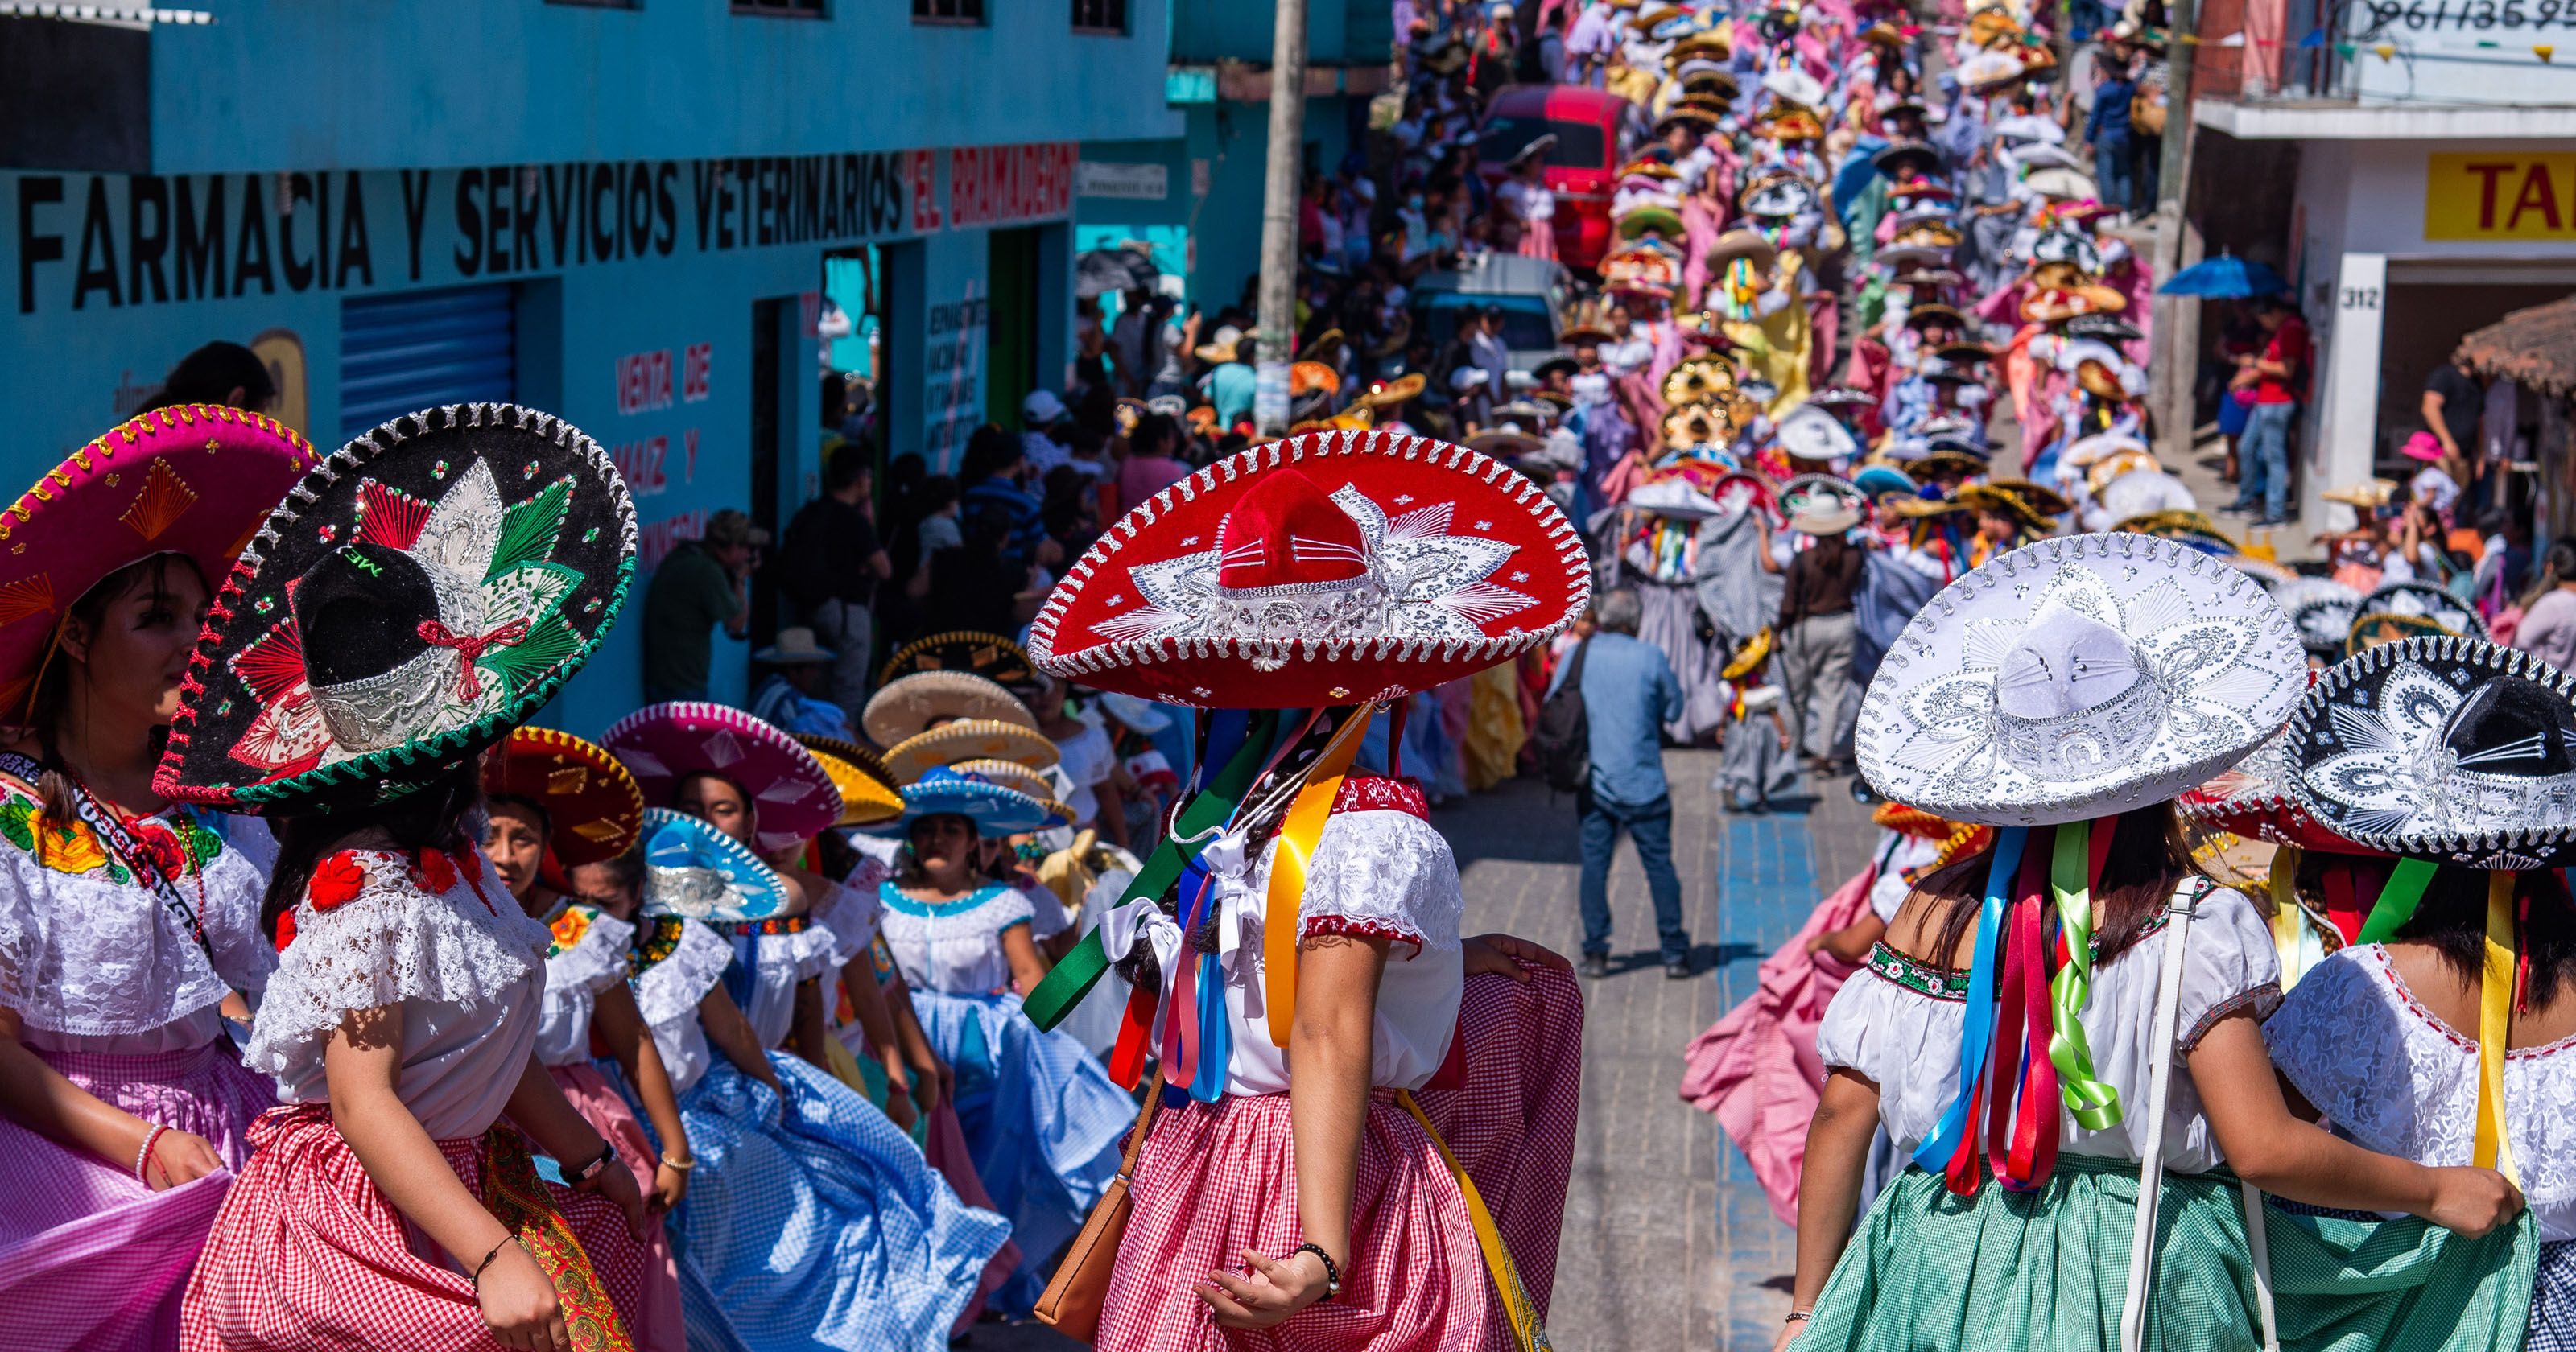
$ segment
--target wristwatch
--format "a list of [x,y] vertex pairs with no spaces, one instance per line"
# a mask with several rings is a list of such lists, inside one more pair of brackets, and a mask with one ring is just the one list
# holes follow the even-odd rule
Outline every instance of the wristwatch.
[[569,1184],[576,1186],[587,1184],[599,1175],[606,1167],[618,1158],[613,1142],[603,1140],[602,1152],[589,1163],[578,1169],[564,1169],[564,1176]]

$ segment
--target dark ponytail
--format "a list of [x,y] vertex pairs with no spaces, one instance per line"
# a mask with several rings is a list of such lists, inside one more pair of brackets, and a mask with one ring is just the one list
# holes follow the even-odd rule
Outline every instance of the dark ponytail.
[[2535,577],[2516,603],[2526,611],[2541,597],[2564,583],[2576,582],[2576,535],[2561,538],[2550,546]]
[[480,802],[480,758],[477,754],[429,785],[393,801],[342,810],[303,812],[271,819],[279,849],[261,906],[261,933],[274,938],[279,921],[302,897],[316,867],[326,855],[356,837],[372,832],[385,838],[383,848],[405,851],[432,849],[450,853],[480,846],[464,837],[463,818]]

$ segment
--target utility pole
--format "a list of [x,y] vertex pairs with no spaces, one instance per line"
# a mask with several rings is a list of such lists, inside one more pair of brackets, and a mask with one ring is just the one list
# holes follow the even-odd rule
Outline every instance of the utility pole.
[[1267,160],[1257,315],[1254,420],[1262,437],[1276,437],[1286,433],[1290,415],[1289,366],[1295,330],[1299,193],[1301,189],[1303,110],[1306,58],[1306,0],[1274,0],[1276,8],[1271,72]]
[[[2185,239],[2193,230],[2185,215],[2193,127],[2191,97],[2196,31],[2196,0],[2168,0],[2167,66],[2168,84],[2166,124],[2161,138],[2153,278],[2159,288],[2182,268],[2198,261]],[[2197,298],[2154,295],[2152,303],[2151,402],[2166,463],[2178,468],[2193,450],[2195,426],[2193,392],[2198,366],[2199,332]]]

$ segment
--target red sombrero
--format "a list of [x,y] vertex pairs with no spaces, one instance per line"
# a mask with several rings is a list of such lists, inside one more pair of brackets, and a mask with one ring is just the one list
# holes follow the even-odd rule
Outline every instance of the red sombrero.
[[1591,563],[1574,528],[1534,484],[1500,463],[1452,444],[1382,430],[1311,434],[1259,446],[1201,470],[1135,508],[1100,538],[1058,585],[1030,630],[1030,655],[1042,669],[1091,687],[1196,707],[1288,709],[1392,698],[1473,673],[1545,641],[1580,615],[1591,595]]
[[548,852],[557,868],[568,869],[613,858],[636,842],[645,804],[634,778],[604,747],[558,730],[521,726],[487,754],[482,774],[487,795],[524,799],[544,809],[549,827]]
[[0,516],[0,716],[19,717],[62,614],[107,575],[156,553],[178,553],[193,561],[210,593],[221,585],[253,534],[318,457],[303,436],[272,419],[231,407],[184,405],[145,413],[102,435],[46,474]]
[[815,755],[781,729],[739,710],[713,703],[677,701],[645,707],[614,724],[601,740],[634,777],[649,806],[670,806],[680,778],[697,772],[715,773],[736,785],[754,802],[757,847],[766,852],[792,847],[832,827],[844,811],[841,793]]

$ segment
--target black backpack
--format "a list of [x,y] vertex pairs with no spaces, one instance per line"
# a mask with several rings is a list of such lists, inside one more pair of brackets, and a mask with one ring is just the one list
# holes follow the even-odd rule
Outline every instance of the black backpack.
[[1531,740],[1541,774],[1551,789],[1558,792],[1579,792],[1588,787],[1590,774],[1588,716],[1580,686],[1589,638],[1584,639],[1573,654],[1563,680],[1542,705]]

